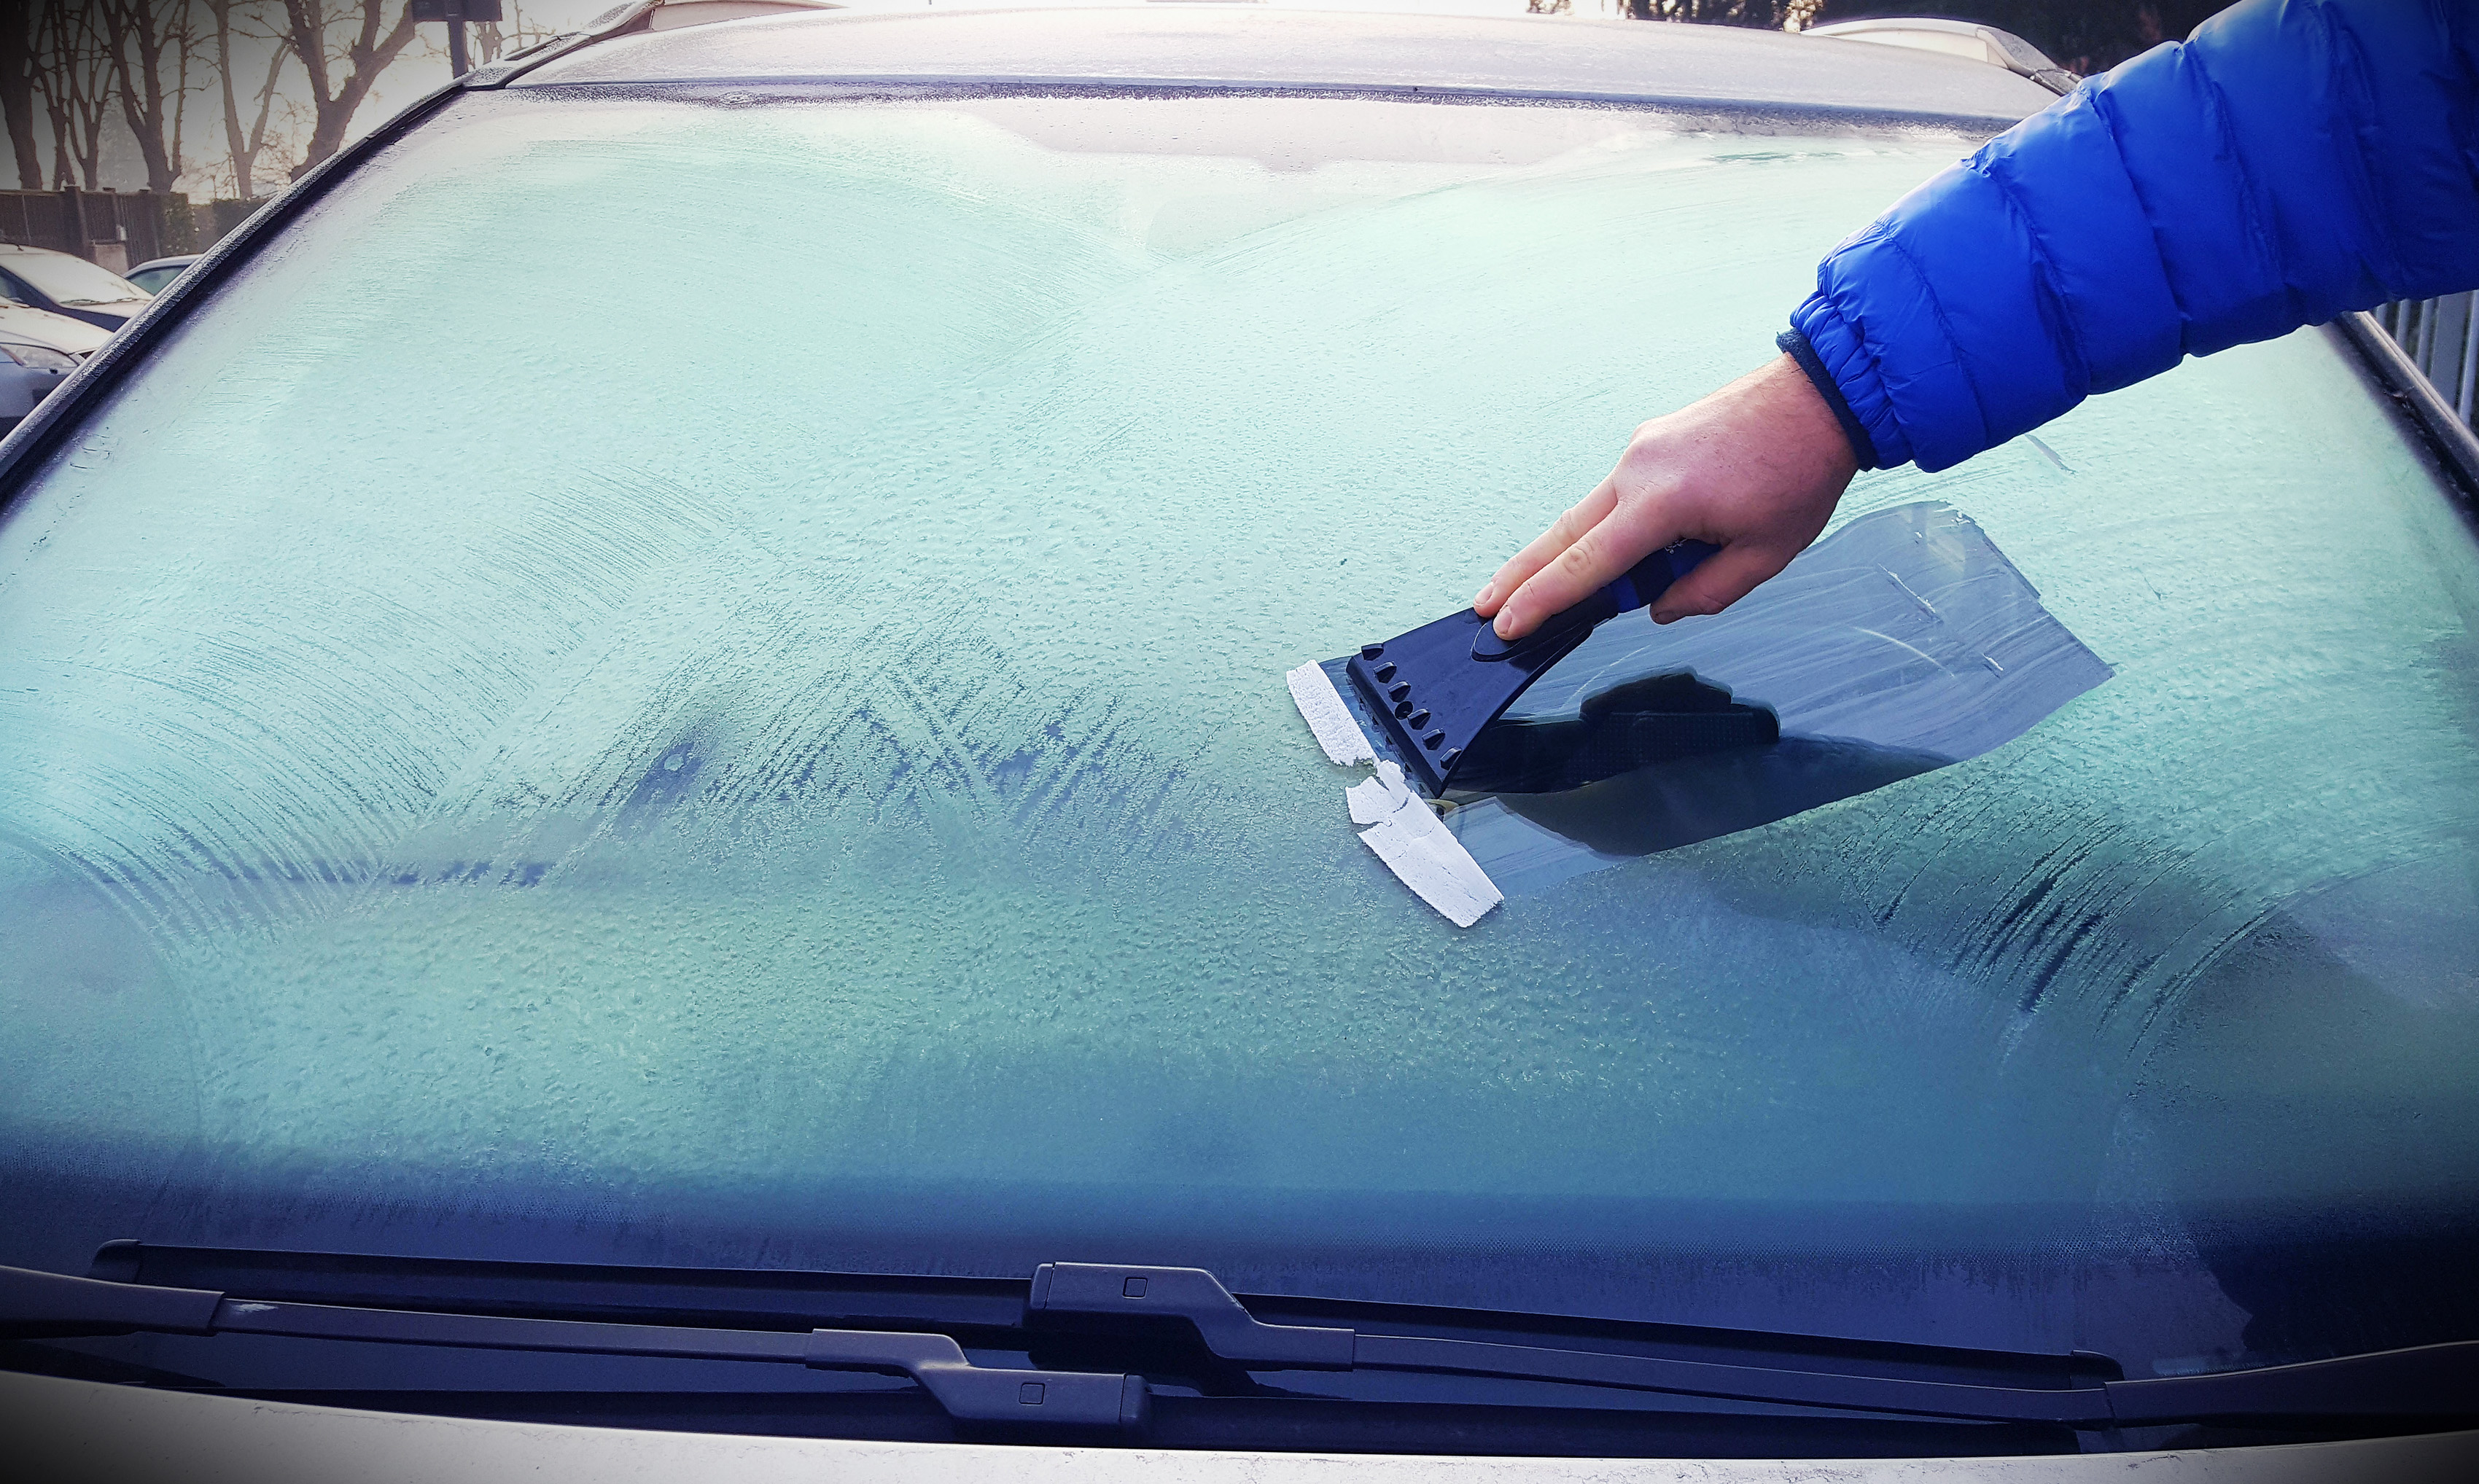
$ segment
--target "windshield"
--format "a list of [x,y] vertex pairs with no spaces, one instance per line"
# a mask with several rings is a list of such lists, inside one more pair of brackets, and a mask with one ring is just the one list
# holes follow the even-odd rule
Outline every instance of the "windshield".
[[90,305],[147,298],[146,291],[92,263],[64,254],[42,253],[9,256],[1,264],[57,304]]
[[[1233,1288],[2108,1354],[2141,1376],[2479,1335],[2467,1251],[2479,1152],[2479,564],[2470,536],[2380,401],[2316,332],[2195,363],[1954,470],[1862,475],[1835,523],[1846,554],[1943,511],[1975,526],[2017,610],[2087,669],[1981,742],[1902,767],[1770,822],[1598,851],[1586,870],[1502,871],[1508,901],[1466,932],[1427,909],[1362,844],[1283,675],[1441,616],[1602,472],[1634,425],[1756,364],[1833,241],[1969,146],[1955,136],[1700,132],[1640,111],[1285,98],[674,99],[578,92],[468,96],[354,175],[210,294],[13,496],[0,541],[0,1140],[14,1191],[6,1259],[79,1270],[99,1241],[1016,1275],[1059,1259],[1210,1266]],[[1766,656],[1807,665],[1809,632],[1776,607]]]

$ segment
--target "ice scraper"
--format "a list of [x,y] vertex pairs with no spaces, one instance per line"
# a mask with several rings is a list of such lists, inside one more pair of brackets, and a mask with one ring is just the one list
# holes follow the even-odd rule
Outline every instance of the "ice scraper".
[[[1293,699],[1335,761],[1393,761],[1433,798],[1450,789],[1484,733],[1532,683],[1584,641],[1597,625],[1621,614],[1648,606],[1718,548],[1700,541],[1681,541],[1651,555],[1616,580],[1511,643],[1498,638],[1492,624],[1468,608],[1380,642],[1365,644],[1344,663],[1363,713],[1379,724],[1379,735],[1369,737],[1322,668],[1306,665],[1289,676]],[[1373,755],[1360,760],[1346,756],[1352,736],[1365,738]]]

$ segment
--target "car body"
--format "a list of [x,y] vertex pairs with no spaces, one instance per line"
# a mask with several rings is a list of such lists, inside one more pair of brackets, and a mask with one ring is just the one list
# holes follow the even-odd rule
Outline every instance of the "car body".
[[149,297],[146,291],[89,261],[49,249],[0,243],[0,294],[14,302],[90,323],[106,330],[116,330],[144,306]]
[[[1280,676],[1435,616],[1602,469],[1634,422],[1761,360],[1821,253],[1888,199],[2054,95],[2003,67],[1899,47],[1690,26],[1162,7],[758,19],[658,31],[644,9],[466,79],[311,175],[185,274],[0,450],[0,1292],[21,1319],[0,1403],[98,1473],[400,1447],[470,1471],[1059,1475],[2026,1479],[2451,1477],[2471,1468],[2473,1051],[2479,753],[2466,687],[2479,562],[2462,495],[2339,339],[2313,332],[2196,364],[1943,475],[1872,475],[1845,521],[1915,512],[1905,550],[2003,543],[1978,576],[2043,602],[2116,672],[2010,744],[1681,845],[1641,843],[1659,792],[1453,799],[1452,828],[1513,831],[1504,907],[1459,934],[1367,854]],[[1764,652],[1833,681],[1998,682],[1937,646],[1974,599],[1906,585],[1899,553],[1841,583],[1889,618],[1768,636]]]
[[201,255],[191,254],[155,259],[134,267],[124,276],[126,280],[150,295],[160,292],[171,280],[197,261]]
[[109,333],[83,320],[13,304],[0,305],[0,433],[12,429],[110,337]]

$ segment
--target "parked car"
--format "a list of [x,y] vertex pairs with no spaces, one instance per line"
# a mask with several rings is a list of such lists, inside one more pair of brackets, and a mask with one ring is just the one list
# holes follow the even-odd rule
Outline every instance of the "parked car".
[[149,261],[132,269],[125,276],[127,281],[151,296],[160,292],[166,285],[197,261],[200,255],[193,254],[161,258]]
[[[1872,1476],[1991,1480],[2471,1477],[2479,1416],[2479,555],[2462,492],[2342,334],[2317,330],[2200,360],[1947,472],[1863,475],[1836,526],[1916,506],[1923,546],[1965,531],[2111,674],[2004,746],[1727,833],[1652,829],[1700,798],[1636,772],[1548,794],[1448,797],[1447,827],[1529,830],[1540,859],[1469,932],[1425,908],[1369,852],[1282,675],[1448,613],[1654,415],[1765,359],[1822,254],[1889,201],[2055,95],[2005,65],[1863,41],[1696,26],[1165,6],[765,18],[655,32],[644,7],[462,81],[299,181],[102,350],[0,450],[0,1398],[19,1447],[112,1477],[429,1471],[479,1478],[712,1475],[1519,1479]],[[1759,656],[1812,677],[1871,635],[1785,619]],[[1947,617],[1888,566],[1843,574],[1926,635]],[[1919,644],[1906,667],[1973,681],[1996,664]],[[1705,677],[1762,705],[1759,670]]]
[[85,259],[49,249],[0,243],[0,296],[29,307],[86,321],[109,331],[115,330],[138,313],[150,296],[147,290]]
[[110,338],[109,333],[84,321],[13,304],[0,304],[0,434],[12,430],[89,355]]

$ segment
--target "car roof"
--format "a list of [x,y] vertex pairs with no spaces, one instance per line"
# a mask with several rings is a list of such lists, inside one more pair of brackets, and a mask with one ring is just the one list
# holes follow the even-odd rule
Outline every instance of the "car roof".
[[508,80],[517,88],[593,84],[890,83],[943,85],[1162,86],[1502,94],[1707,107],[1807,110],[2010,124],[2057,101],[2047,88],[1996,65],[1928,52],[1745,28],[1565,18],[1300,11],[1259,6],[1156,4],[1125,7],[795,14],[624,35],[549,56]]
[[134,273],[160,267],[176,266],[185,267],[196,262],[201,254],[168,256],[148,261],[135,265],[127,272]]

